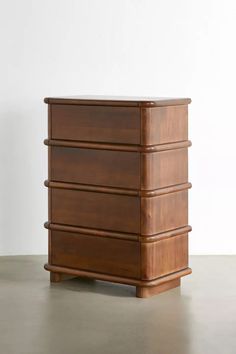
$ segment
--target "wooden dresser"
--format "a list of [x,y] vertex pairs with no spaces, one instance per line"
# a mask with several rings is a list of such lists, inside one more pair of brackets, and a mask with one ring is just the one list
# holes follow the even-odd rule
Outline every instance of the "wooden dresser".
[[49,252],[48,263],[44,266],[50,273],[52,282],[61,281],[64,273],[136,286],[136,297],[147,297],[179,286],[181,277],[192,272],[188,265],[188,232],[192,230],[188,223],[188,189],[192,186],[188,181],[188,147],[192,144],[188,139],[188,105],[191,99],[149,98],[86,96],[74,96],[76,97],[46,98],[45,101],[48,105],[48,139],[44,141],[48,148],[48,157],[49,161],[48,180],[44,183],[49,189],[49,220],[45,225],[49,233]]

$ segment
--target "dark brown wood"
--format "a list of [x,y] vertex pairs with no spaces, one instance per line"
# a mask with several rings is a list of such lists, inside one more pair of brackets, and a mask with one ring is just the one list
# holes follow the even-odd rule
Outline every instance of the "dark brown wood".
[[76,190],[105,193],[135,196],[146,197],[152,197],[189,189],[193,186],[189,182],[181,184],[174,185],[163,188],[156,189],[152,190],[142,190],[128,189],[113,187],[107,187],[92,185],[73,183],[62,182],[50,181],[46,180],[44,183],[46,187],[52,188],[65,189]]
[[[83,227],[79,227],[67,225],[63,225],[46,222],[44,225],[48,230],[64,231],[70,233],[74,233],[88,235],[100,237],[105,237],[119,239],[137,241],[139,241],[139,236],[135,234],[131,234],[119,232],[109,231],[98,229],[92,229]],[[186,227],[189,229],[183,228],[182,233],[185,231],[190,231],[189,227]],[[162,237],[165,237],[165,234],[162,234]],[[147,242],[148,237],[145,238],[146,242]],[[159,234],[158,237],[158,241],[160,237],[160,235]],[[149,241],[152,242],[152,240]]]
[[[48,105],[48,136],[50,140],[52,136],[51,117],[51,105]],[[51,221],[51,209],[52,211],[51,204],[51,189],[48,189],[48,219],[50,223]],[[48,150],[48,177],[50,181],[51,179],[51,148],[49,145]],[[48,262],[51,263],[51,230],[49,230],[48,233]],[[50,276],[50,281],[53,282],[55,277],[56,280],[56,278],[52,273]]]
[[163,292],[180,286],[181,281],[180,279],[182,278],[178,278],[173,280],[167,281],[166,282],[159,285],[153,286],[152,287],[138,286],[136,288],[136,297],[143,298],[147,298],[151,296],[159,294]]
[[[56,272],[50,272],[50,282],[54,283],[61,282],[62,280],[62,273]],[[50,262],[52,262],[51,259]]]
[[188,224],[188,191],[186,190],[176,192],[162,195],[151,198],[141,198],[141,235],[151,235],[163,232],[169,230],[176,229],[184,226]]
[[155,279],[178,271],[184,269],[188,267],[188,234],[182,234],[163,239],[155,242],[149,243],[141,243],[142,263],[142,268],[141,275],[142,279],[149,280]]
[[48,271],[56,273],[69,274],[76,276],[91,278],[104,281],[108,281],[116,283],[120,283],[134,286],[149,287],[157,286],[172,280],[191,274],[192,270],[189,268],[187,268],[175,273],[149,281],[127,277],[123,277],[115,275],[111,275],[103,273],[88,271],[60,266],[58,266],[46,263],[43,267]]
[[144,152],[142,153],[155,152],[178,149],[191,146],[191,141],[187,140],[186,141],[170,143],[166,144],[144,146],[138,145],[113,144],[107,143],[102,143],[74,141],[59,140],[45,139],[43,144],[50,146],[60,146],[69,147],[82,148],[103,150],[122,151],[133,152]]
[[136,297],[147,297],[179,286],[181,277],[191,273],[188,263],[188,232],[192,230],[188,223],[188,189],[192,187],[188,180],[188,155],[187,148],[192,144],[188,139],[188,105],[191,99],[98,97],[81,96],[65,98],[50,98],[44,99],[49,105],[49,129],[48,138],[45,142],[49,149],[49,165],[48,180],[44,183],[49,189],[49,221],[44,225],[49,231],[49,258],[45,268],[51,272],[51,282],[62,281],[62,275],[67,274],[123,283],[136,286]]
[[132,233],[140,233],[140,200],[138,197],[118,195],[103,193],[57,189],[52,189],[51,204],[52,202],[52,222],[54,223],[92,228],[96,228],[106,230],[111,230]]
[[77,105],[98,106],[110,106],[114,107],[118,106],[125,107],[129,106],[136,107],[148,107],[163,106],[182,105],[186,105],[192,102],[190,98],[177,98],[155,97],[144,97],[112,96],[80,95],[80,96],[50,97],[45,98],[43,102],[50,104],[66,104],[73,105],[73,104]]
[[172,143],[180,141],[186,141],[188,138],[188,105],[177,105],[175,106],[157,107],[146,109],[142,108],[141,113],[141,122],[142,126],[141,139],[141,145],[150,145]]
[[113,151],[107,150],[83,149],[73,148],[57,147],[53,146],[51,149],[52,158],[51,169],[51,179],[54,181],[58,181],[93,185],[117,187],[124,188],[139,189],[140,183],[140,154],[136,152]]
[[142,174],[141,189],[148,190],[152,190],[166,187],[180,184],[184,184],[188,182],[188,152],[186,148],[184,149],[180,149],[170,150],[152,153],[141,153]]
[[186,234],[191,231],[192,231],[192,229],[190,225],[188,225],[175,229],[167,231],[153,235],[143,235],[139,237],[139,239],[141,242],[143,244],[147,242],[153,242],[162,240],[167,239],[174,236]]
[[[85,184],[71,183],[64,182],[50,181],[46,180],[44,183],[45,186],[51,188],[65,189],[76,190],[105,193],[114,194],[126,195],[135,196],[139,196],[140,192],[138,190],[132,189],[117,188],[113,187],[108,187],[92,185]],[[146,197],[146,194],[148,197],[149,192],[144,191]],[[176,188],[178,187],[177,185]]]
[[116,107],[92,106],[70,105],[52,105],[52,139],[73,140],[103,142],[138,144],[140,143],[140,130],[139,132],[140,120],[139,109],[134,107]]
[[74,226],[57,224],[46,222],[44,225],[46,229],[51,230],[71,232],[95,236],[100,237],[106,237],[137,241],[139,240],[142,244],[145,243],[149,243],[167,239],[174,236],[186,234],[192,230],[191,226],[187,225],[183,227],[176,229],[153,235],[145,235],[140,236],[136,234],[132,234],[119,232],[109,231],[97,229],[93,229],[82,227],[78,227]]
[[101,237],[58,231],[52,231],[52,257],[51,264],[59,266],[91,271],[94,271],[107,274],[136,278],[140,278],[140,243],[136,241],[131,241]]
[[148,190],[152,190],[179,184],[187,183],[188,179],[188,173],[187,162],[188,156],[187,149],[182,149],[170,150],[153,153],[143,153],[140,160],[140,154],[135,152],[114,151],[104,150],[70,148],[51,146],[51,153],[52,158],[51,169],[51,179],[55,181],[116,187],[134,189],[139,189],[141,176],[140,173],[140,166],[142,162],[143,169],[141,189]]

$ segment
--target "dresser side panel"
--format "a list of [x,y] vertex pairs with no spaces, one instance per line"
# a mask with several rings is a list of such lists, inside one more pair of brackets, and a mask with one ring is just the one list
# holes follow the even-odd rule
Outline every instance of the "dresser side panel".
[[[51,106],[49,103],[48,108],[48,139],[51,139],[52,135],[52,131],[51,112]],[[52,218],[52,214],[51,191],[52,190],[48,189],[48,221],[50,222]],[[51,260],[52,247],[51,244],[51,230],[48,230],[48,261],[50,264]],[[48,150],[48,179],[51,179],[51,166],[52,162],[51,153],[51,148],[49,145]]]
[[188,266],[188,234],[183,234],[164,239],[156,242],[148,243],[141,243],[142,274],[141,276],[143,280],[149,280],[164,276],[187,268]]
[[169,143],[188,140],[188,105],[180,105],[178,106],[168,106],[148,108],[142,108],[141,111],[142,126],[141,133],[141,145],[152,145]]
[[141,235],[152,235],[186,226],[188,223],[188,191],[186,190],[170,193],[148,198],[144,197],[141,198]]
[[179,149],[163,151],[152,153],[141,153],[141,164],[142,168],[141,175],[141,190],[152,190],[180,184],[188,183],[188,151],[185,147],[184,149]]

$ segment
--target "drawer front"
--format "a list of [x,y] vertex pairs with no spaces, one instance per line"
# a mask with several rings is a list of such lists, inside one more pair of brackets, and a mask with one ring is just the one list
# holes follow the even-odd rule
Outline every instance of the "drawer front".
[[54,147],[51,148],[51,176],[52,180],[57,181],[75,183],[98,185],[103,186],[139,189],[140,185],[140,154],[135,152],[128,152],[104,150],[86,149],[62,147]]
[[69,105],[59,105],[53,104],[51,107],[52,139],[72,140],[96,142],[122,143],[127,144],[140,144],[140,112],[138,107],[122,107]]
[[52,215],[52,222],[54,223],[100,229],[133,233],[140,233],[140,201],[138,197],[92,192],[61,189],[52,189],[51,193]]
[[186,226],[188,223],[188,190],[185,190],[149,198],[142,198],[142,218],[141,235],[152,235]]
[[140,245],[138,242],[93,236],[57,231],[52,231],[51,236],[51,261],[53,265],[62,266],[76,269],[92,271],[108,274],[127,277],[138,278],[140,277]]
[[142,279],[149,280],[157,278],[172,273],[179,271],[188,267],[188,234],[185,234],[176,236],[161,240],[157,242],[149,243],[143,243],[141,247],[142,267]]

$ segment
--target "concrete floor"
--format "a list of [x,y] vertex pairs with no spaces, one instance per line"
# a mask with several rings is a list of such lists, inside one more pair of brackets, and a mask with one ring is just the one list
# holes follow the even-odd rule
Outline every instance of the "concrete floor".
[[135,291],[133,287],[75,278],[58,284],[50,285],[48,273],[42,269],[43,264],[46,260],[45,256],[16,256],[12,257],[0,257],[0,354],[9,354],[128,354],[236,354],[236,256],[196,256],[191,258],[192,275],[183,278],[181,287],[148,299],[141,299],[135,298]]

